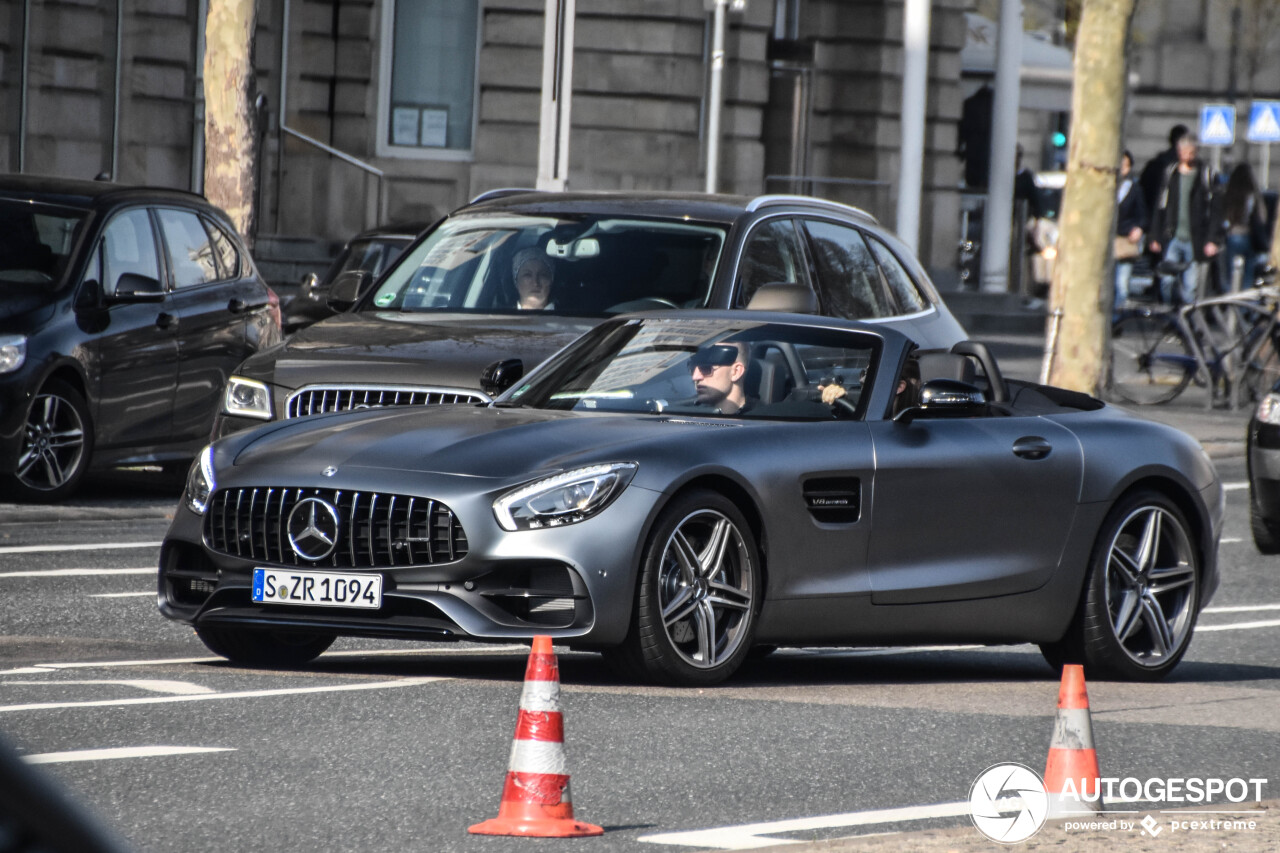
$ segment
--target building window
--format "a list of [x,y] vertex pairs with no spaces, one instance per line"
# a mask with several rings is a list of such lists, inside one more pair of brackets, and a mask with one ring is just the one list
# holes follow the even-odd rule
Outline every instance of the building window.
[[378,150],[380,155],[456,159],[470,155],[475,122],[479,11],[479,0],[393,0],[384,5],[384,44],[391,48],[384,53]]

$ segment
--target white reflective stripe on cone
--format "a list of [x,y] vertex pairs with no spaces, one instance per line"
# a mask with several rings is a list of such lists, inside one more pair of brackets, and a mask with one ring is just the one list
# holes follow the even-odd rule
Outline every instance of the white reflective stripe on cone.
[[520,706],[522,710],[533,712],[560,712],[560,685],[558,681],[546,681],[526,680],[522,692]]
[[513,740],[508,769],[512,772],[560,775],[567,775],[568,771],[562,743],[524,740]]
[[1058,709],[1050,749],[1094,749],[1089,708],[1080,709]]

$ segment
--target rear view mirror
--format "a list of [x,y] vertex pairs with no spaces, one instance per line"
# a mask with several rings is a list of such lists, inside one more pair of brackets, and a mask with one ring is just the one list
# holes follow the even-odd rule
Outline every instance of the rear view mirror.
[[154,278],[135,273],[124,273],[118,279],[114,293],[107,295],[107,301],[113,303],[155,303],[162,302],[166,295],[159,281]]
[[921,387],[918,405],[904,410],[894,418],[895,423],[908,424],[914,419],[921,417],[975,417],[986,413],[987,402],[984,394],[979,388],[966,382],[950,379],[932,379]]
[[481,377],[481,386],[483,391],[491,397],[496,397],[516,383],[525,374],[522,359],[514,358],[495,362],[487,366],[483,371]]
[[328,302],[328,306],[336,312],[344,312],[351,308],[365,290],[372,278],[367,270],[350,270],[339,275],[335,280],[330,288]]
[[549,256],[561,259],[570,260],[597,257],[600,253],[600,244],[596,238],[586,237],[581,239],[570,241],[562,244],[553,239],[549,241],[546,251]]

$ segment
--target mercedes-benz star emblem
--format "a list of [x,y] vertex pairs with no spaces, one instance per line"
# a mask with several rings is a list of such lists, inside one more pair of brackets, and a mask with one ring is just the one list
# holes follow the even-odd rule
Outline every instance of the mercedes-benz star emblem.
[[317,561],[329,556],[336,546],[339,533],[340,522],[337,510],[329,503],[319,498],[310,497],[302,500],[291,511],[287,520],[287,528],[289,543],[296,554],[306,560]]

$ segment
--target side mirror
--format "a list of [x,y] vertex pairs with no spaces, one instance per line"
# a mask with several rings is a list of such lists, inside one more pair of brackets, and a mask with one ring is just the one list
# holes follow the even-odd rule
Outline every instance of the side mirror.
[[481,373],[481,389],[491,397],[495,397],[512,386],[524,376],[524,369],[522,359],[514,358],[495,362],[489,365]]
[[985,414],[987,405],[986,397],[979,388],[968,383],[950,379],[934,379],[927,382],[922,386],[918,405],[902,410],[894,419],[895,423],[906,425],[918,417],[973,417]]
[[330,288],[327,305],[333,310],[340,313],[349,310],[360,297],[370,282],[371,277],[367,270],[348,270],[337,277]]
[[299,289],[300,295],[307,298],[314,299],[320,298],[318,292],[320,281],[319,276],[314,272],[309,272],[301,279]]
[[163,301],[166,295],[158,280],[154,278],[135,273],[124,273],[118,278],[115,292],[106,297],[107,303],[158,303]]

